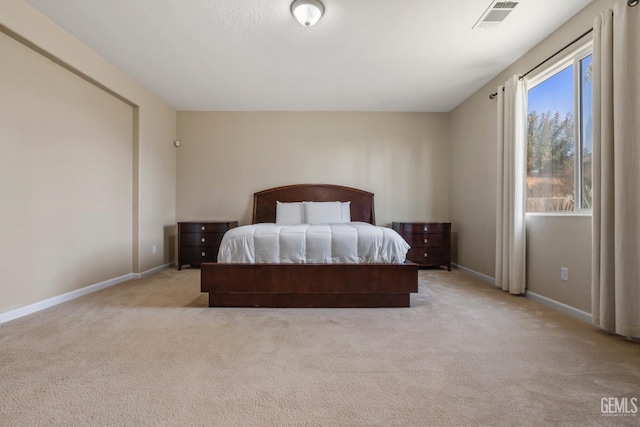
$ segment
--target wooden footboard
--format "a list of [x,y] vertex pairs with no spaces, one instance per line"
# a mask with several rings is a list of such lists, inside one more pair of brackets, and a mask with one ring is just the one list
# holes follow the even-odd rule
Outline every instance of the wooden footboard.
[[410,293],[418,293],[418,265],[413,263],[397,264],[230,264],[202,263],[201,268],[201,292],[209,292],[209,306],[248,307],[258,306],[266,307],[410,307]]

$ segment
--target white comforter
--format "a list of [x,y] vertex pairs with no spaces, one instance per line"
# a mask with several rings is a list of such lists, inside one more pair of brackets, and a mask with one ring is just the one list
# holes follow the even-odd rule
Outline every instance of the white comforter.
[[391,229],[362,222],[348,222],[350,223],[281,225],[270,223],[264,223],[242,226],[230,230],[224,235],[218,255],[218,262],[223,263],[403,263],[410,247],[398,233]]

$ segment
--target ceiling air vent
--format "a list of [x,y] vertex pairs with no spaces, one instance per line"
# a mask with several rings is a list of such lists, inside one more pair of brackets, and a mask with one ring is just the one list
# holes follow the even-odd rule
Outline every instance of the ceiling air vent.
[[495,28],[509,15],[518,4],[518,2],[510,2],[492,1],[481,17],[477,20],[472,29],[481,28]]

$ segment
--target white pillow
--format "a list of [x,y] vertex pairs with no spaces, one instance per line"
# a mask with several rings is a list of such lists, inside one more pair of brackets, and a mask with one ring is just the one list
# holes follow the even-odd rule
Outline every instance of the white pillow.
[[342,220],[342,222],[351,222],[350,201],[348,202],[341,202]]
[[294,202],[288,203],[277,201],[276,210],[276,224],[301,224],[305,223],[304,216],[304,208],[302,202]]
[[337,202],[304,202],[304,210],[305,222],[309,224],[326,223],[343,223],[343,210],[341,202],[335,201]]

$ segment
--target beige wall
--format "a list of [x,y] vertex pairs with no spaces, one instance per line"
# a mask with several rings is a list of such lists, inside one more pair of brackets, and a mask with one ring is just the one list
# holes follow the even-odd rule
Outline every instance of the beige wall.
[[496,193],[497,177],[496,173],[497,155],[495,143],[497,137],[496,128],[495,103],[489,100],[487,89],[483,89],[464,102],[451,113],[451,172],[450,176],[451,188],[450,207],[455,249],[452,256],[455,263],[490,277],[494,277],[496,226]]
[[[0,129],[0,141],[4,154],[0,171],[0,190],[4,206],[0,213],[4,236],[0,244],[0,314],[36,302],[125,274],[141,272],[170,262],[174,256],[167,245],[171,242],[175,220],[175,132],[176,114],[174,110],[21,0],[0,0],[0,28],[3,83],[0,107],[4,122]],[[152,245],[158,245],[158,253],[152,254]]]
[[[497,154],[496,149],[496,102],[489,99],[489,94],[495,92],[498,85],[503,84],[511,75],[524,73],[591,27],[597,14],[614,4],[615,0],[596,0],[451,112],[452,137],[451,142],[451,214],[454,230],[457,235],[457,264],[493,278],[495,265],[495,199]],[[590,242],[590,228],[585,227],[585,217],[571,216],[561,220],[561,228],[554,220],[528,218],[527,225],[531,239],[528,248],[528,286],[532,291],[574,307],[587,311],[585,296],[589,291],[590,279],[590,257],[584,256],[584,247],[578,247],[585,242]],[[554,286],[559,281],[560,273],[557,263],[575,265],[571,270],[583,272],[571,278],[571,287]],[[563,259],[550,260],[545,249],[556,246],[570,250],[579,249],[579,253]]]
[[178,137],[183,145],[178,149],[177,214],[178,220],[207,219],[236,219],[245,224],[251,221],[252,193],[272,187],[298,183],[327,183],[356,187],[375,193],[376,217],[378,225],[388,225],[393,221],[444,221],[449,219],[449,123],[447,114],[427,113],[349,113],[305,112],[289,113],[254,112],[244,113],[178,112]]
[[133,108],[83,80],[16,41],[0,33],[0,57],[8,59],[0,69],[0,93],[4,94],[0,106],[0,138],[4,155],[0,159],[0,198],[4,202],[0,214],[0,273],[3,285],[0,289],[0,302],[21,305],[52,295],[48,290],[53,289],[58,293],[132,272],[132,250],[131,241]]
[[[589,313],[591,312],[591,290],[590,286],[591,276],[591,215],[530,215],[527,220],[527,249],[529,262],[527,268],[527,279],[529,291]],[[567,267],[569,272],[568,281],[561,280],[561,267]]]

